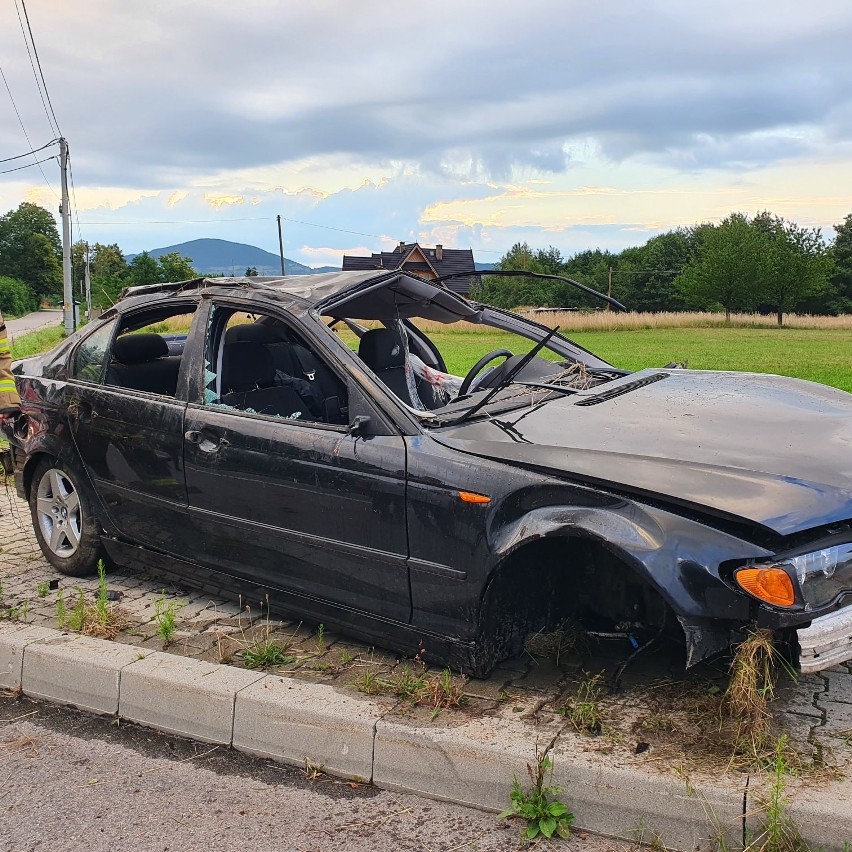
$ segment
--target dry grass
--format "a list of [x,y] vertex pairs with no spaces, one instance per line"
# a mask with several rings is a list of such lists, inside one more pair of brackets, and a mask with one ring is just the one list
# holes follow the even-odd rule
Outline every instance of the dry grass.
[[604,689],[602,683],[605,672],[600,672],[594,675],[585,672],[574,696],[568,699],[567,703],[556,711],[568,719],[577,732],[584,733],[589,733],[596,736],[602,732],[604,719],[601,703]]
[[733,727],[733,741],[736,750],[757,760],[766,753],[771,737],[772,719],[768,704],[774,698],[776,653],[771,631],[755,630],[738,646],[731,663],[729,685],[724,697],[723,708]]
[[[581,331],[606,331],[675,328],[777,328],[776,316],[752,313],[732,314],[730,322],[726,322],[724,313],[709,312],[662,312],[658,313],[638,312],[619,313],[608,311],[538,311],[534,308],[517,308],[516,312],[550,328],[558,326],[562,332]],[[835,317],[810,315],[784,314],[784,327],[803,329],[852,329],[852,313]],[[463,322],[459,322],[448,325],[432,321],[417,319],[414,323],[426,332],[443,331],[490,331],[489,327]],[[369,327],[376,324],[362,323]]]
[[413,668],[407,663],[399,666],[390,676],[383,677],[368,668],[354,683],[358,690],[369,695],[391,693],[416,705],[432,706],[433,710],[433,719],[441,709],[459,707],[466,702],[465,688],[467,683],[467,676],[455,675],[448,669],[432,675],[427,675],[422,661],[415,659]]
[[101,600],[87,600],[82,591],[78,590],[77,600],[73,608],[68,612],[67,616],[59,615],[58,619],[60,628],[67,627],[74,631],[86,636],[111,640],[129,624],[129,618],[116,603],[106,603]]
[[467,676],[453,676],[449,669],[444,669],[441,673],[427,678],[424,690],[421,699],[421,703],[427,702],[432,705],[436,712],[442,709],[459,707],[466,702],[465,691]]
[[552,660],[557,666],[581,645],[583,637],[579,628],[573,624],[567,624],[557,630],[550,632],[540,631],[528,636],[524,644],[525,651],[534,658],[546,658]]

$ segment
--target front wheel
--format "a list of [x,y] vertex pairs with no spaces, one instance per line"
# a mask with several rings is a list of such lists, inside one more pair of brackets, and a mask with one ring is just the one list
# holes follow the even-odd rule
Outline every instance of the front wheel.
[[89,500],[78,484],[78,476],[57,459],[44,459],[38,465],[34,474],[29,500],[34,530],[44,556],[58,570],[66,575],[83,576],[93,572],[100,556],[100,540],[96,533],[93,515]]

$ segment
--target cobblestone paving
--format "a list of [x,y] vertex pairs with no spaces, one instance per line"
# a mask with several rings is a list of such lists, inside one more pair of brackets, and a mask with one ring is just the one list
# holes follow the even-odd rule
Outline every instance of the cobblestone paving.
[[[321,627],[267,617],[260,604],[213,598],[208,594],[183,589],[131,566],[111,570],[106,583],[127,623],[114,640],[147,648],[240,666],[268,640],[280,646],[282,657],[269,671],[350,689],[397,690],[405,668],[414,678],[422,674],[416,662],[397,660],[393,653],[355,643]],[[694,723],[685,715],[679,724],[683,704],[696,704],[725,688],[725,663],[700,667],[685,676],[672,653],[664,650],[642,659],[626,673],[622,692],[615,694],[600,680],[601,694],[594,700],[602,716],[604,737],[578,733],[578,748],[634,762],[636,754],[656,751],[670,765],[683,765],[695,748],[684,735]],[[627,655],[618,647],[609,657],[571,652],[556,663],[546,657],[529,655],[504,661],[487,680],[456,681],[466,694],[465,712],[507,716],[547,727],[557,721],[570,729],[563,717],[583,684],[588,684],[593,673],[612,667]],[[66,577],[56,572],[42,556],[33,533],[28,505],[17,498],[10,479],[0,489],[0,617],[58,628],[57,603],[60,593],[66,608],[72,608],[81,591],[86,600],[94,601],[99,579]],[[847,762],[852,738],[852,668],[847,665],[781,685],[773,711],[780,726],[806,760],[840,767]],[[166,643],[157,628],[171,606],[177,623],[171,640]],[[422,677],[436,676],[437,671],[426,669]]]

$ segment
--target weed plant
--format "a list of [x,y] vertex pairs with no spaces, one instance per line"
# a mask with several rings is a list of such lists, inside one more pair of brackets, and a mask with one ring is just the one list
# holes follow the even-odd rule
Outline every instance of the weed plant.
[[287,655],[287,646],[267,638],[254,641],[242,651],[242,658],[247,668],[254,669],[263,669],[281,665],[286,665],[294,662],[295,657]]
[[403,665],[392,679],[391,683],[393,693],[398,697],[404,700],[408,700],[416,704],[422,697],[427,687],[426,679],[422,671],[418,673],[414,673],[408,665]]
[[514,778],[510,795],[511,805],[499,815],[499,819],[518,818],[525,820],[526,825],[521,834],[523,840],[534,840],[541,835],[549,839],[555,835],[561,838],[568,838],[574,817],[567,806],[557,796],[565,790],[561,787],[553,785],[553,761],[536,747],[535,767],[528,763],[527,770],[531,782],[529,791],[524,790],[517,777]]
[[414,662],[419,671],[408,664],[401,665],[387,678],[380,677],[373,669],[366,669],[355,682],[356,689],[366,694],[371,695],[383,693],[390,693],[415,705],[424,705],[433,707],[432,719],[436,718],[442,709],[458,707],[466,703],[465,687],[468,679],[463,676],[454,676],[448,668],[437,674],[428,677],[425,672],[425,665],[419,655]]
[[29,605],[29,601],[24,601],[18,605],[8,606],[4,610],[0,610],[0,617],[15,622],[26,622],[28,617]]
[[575,695],[561,708],[557,712],[566,717],[577,731],[597,735],[601,733],[604,719],[601,707],[603,672],[592,675],[586,673],[584,678],[579,685]]
[[167,646],[172,640],[176,630],[176,620],[177,612],[185,606],[185,602],[172,599],[166,599],[166,592],[162,589],[161,596],[155,603],[155,621],[157,629],[156,633],[164,642]]
[[[269,610],[269,599],[267,594],[265,602],[266,615],[259,626],[250,636],[242,626],[242,619],[240,623],[241,639],[231,639],[242,647],[240,654],[246,667],[252,669],[265,669],[293,663],[297,659],[292,655],[288,654],[295,636],[302,624],[298,624],[291,637],[282,642],[272,638]],[[219,638],[220,662],[230,662],[234,655],[224,652],[224,638]],[[251,619],[251,607],[247,604],[244,609]],[[264,602],[260,602],[260,612],[264,611]]]
[[367,695],[375,695],[385,691],[387,687],[387,683],[379,678],[372,669],[366,669],[356,682],[356,686],[359,691]]
[[756,852],[808,852],[808,848],[801,835],[798,828],[788,812],[789,801],[785,792],[786,782],[790,769],[787,759],[788,745],[786,735],[782,735],[775,743],[774,754],[770,772],[770,784],[764,808],[765,817],[761,830],[756,839],[751,842],[747,848]]
[[98,587],[94,601],[88,600],[82,588],[75,586],[75,598],[73,607],[68,609],[61,589],[57,593],[56,607],[57,621],[60,629],[68,628],[73,631],[86,635],[98,638],[113,639],[126,623],[126,619],[119,607],[109,601],[104,564],[102,559],[98,561]]
[[424,696],[434,708],[433,720],[442,709],[459,707],[467,701],[464,692],[467,681],[465,676],[454,677],[449,669],[445,668],[440,674],[427,678],[425,687]]

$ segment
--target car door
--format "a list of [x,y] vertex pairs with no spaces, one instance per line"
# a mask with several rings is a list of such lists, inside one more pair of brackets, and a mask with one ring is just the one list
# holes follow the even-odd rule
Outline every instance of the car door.
[[[387,432],[366,438],[348,434],[348,422],[330,423],[258,413],[247,400],[243,409],[222,403],[214,375],[222,360],[224,321],[239,305],[223,304],[213,308],[208,338],[206,402],[191,402],[186,411],[184,456],[188,504],[199,560],[215,569],[248,581],[260,590],[280,590],[300,600],[300,609],[320,613],[325,604],[407,622],[410,616],[405,508],[405,446],[401,436]],[[351,392],[343,370],[335,368],[316,343],[300,338],[326,369],[331,370],[346,389],[349,416],[377,416],[358,395]],[[280,311],[272,319],[299,334],[298,320]]]
[[[66,406],[71,433],[80,457],[104,509],[116,532],[132,541],[179,555],[187,554],[180,517],[186,515],[186,494],[183,470],[183,421],[186,404],[179,379],[174,386],[145,390],[116,383],[110,375],[117,335],[133,318],[116,317],[82,342],[74,356],[72,369],[66,387]],[[164,356],[163,365],[171,375],[181,372],[174,360],[167,364]],[[149,373],[157,368],[146,362]],[[135,320],[144,324],[144,315]],[[186,305],[186,311],[194,310],[194,306]]]

